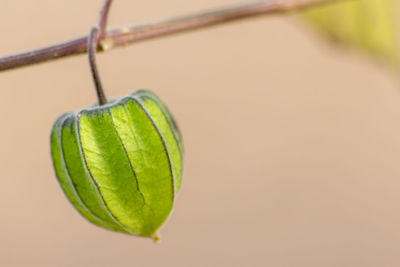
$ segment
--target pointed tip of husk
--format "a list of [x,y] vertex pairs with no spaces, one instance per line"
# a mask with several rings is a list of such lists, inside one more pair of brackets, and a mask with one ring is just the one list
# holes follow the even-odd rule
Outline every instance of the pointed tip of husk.
[[161,236],[157,233],[155,233],[152,237],[153,241],[158,244],[161,242]]

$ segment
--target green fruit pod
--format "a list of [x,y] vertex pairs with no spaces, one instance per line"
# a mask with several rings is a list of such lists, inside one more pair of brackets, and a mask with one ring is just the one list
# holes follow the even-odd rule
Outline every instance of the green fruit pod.
[[59,182],[65,194],[74,207],[90,222],[107,229],[138,236],[157,238],[157,231],[167,218],[172,210],[175,198],[181,185],[183,152],[181,135],[173,118],[167,108],[155,94],[147,90],[140,90],[128,96],[112,101],[105,105],[82,109],[76,112],[62,115],[54,124],[51,135],[51,152],[55,171]]

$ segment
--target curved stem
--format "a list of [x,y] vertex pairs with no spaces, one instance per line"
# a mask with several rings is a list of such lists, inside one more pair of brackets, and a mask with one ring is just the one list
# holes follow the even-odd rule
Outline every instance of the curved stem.
[[105,0],[105,2],[102,9],[100,13],[99,26],[100,31],[98,35],[98,40],[102,40],[105,37],[106,33],[106,29],[108,18],[109,11],[112,3],[112,0]]
[[[261,15],[268,15],[280,13],[284,13],[307,8],[320,4],[336,2],[342,0],[260,0],[249,2],[183,16],[170,19],[160,20],[145,24],[117,28],[107,31],[101,41],[101,45],[96,51],[103,51],[144,40],[202,28]],[[83,37],[35,50],[8,56],[0,57],[0,71],[8,70],[65,57],[85,53],[87,50],[87,42],[88,36]]]
[[107,101],[104,92],[97,67],[95,55],[96,53],[98,41],[98,37],[99,29],[98,27],[93,27],[89,33],[88,44],[87,43],[88,50],[89,62],[92,75],[95,86],[96,91],[99,104],[99,105],[103,105],[107,103]]
[[107,23],[109,11],[113,0],[105,0],[102,10],[101,9],[100,16],[98,26],[91,29],[87,40],[87,48],[89,63],[93,80],[94,82],[98,100],[99,105],[103,105],[107,103],[107,101],[102,84],[98,70],[96,60],[96,53],[98,49],[99,40],[100,42],[104,38],[106,30]]

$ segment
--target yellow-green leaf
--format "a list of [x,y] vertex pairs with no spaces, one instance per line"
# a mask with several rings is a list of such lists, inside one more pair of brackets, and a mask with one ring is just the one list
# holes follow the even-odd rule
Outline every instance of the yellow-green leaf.
[[342,1],[310,9],[304,12],[303,17],[309,22],[316,27],[319,31],[333,40],[367,52],[371,55],[382,59],[392,64],[399,64],[399,55],[398,51],[399,47],[397,37],[398,31],[396,23],[397,0],[350,0],[348,1]]

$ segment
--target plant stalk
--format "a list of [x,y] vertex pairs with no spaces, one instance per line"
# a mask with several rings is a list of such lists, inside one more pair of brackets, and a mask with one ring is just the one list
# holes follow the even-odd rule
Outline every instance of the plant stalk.
[[[106,51],[116,47],[125,46],[140,41],[198,29],[239,20],[256,16],[284,13],[305,9],[317,5],[335,2],[340,0],[259,0],[215,9],[183,16],[136,25],[114,28],[101,33],[100,44],[97,48],[98,52]],[[39,49],[3,57],[0,57],[0,71],[8,70],[70,56],[86,53],[88,36],[84,36],[79,38]]]

